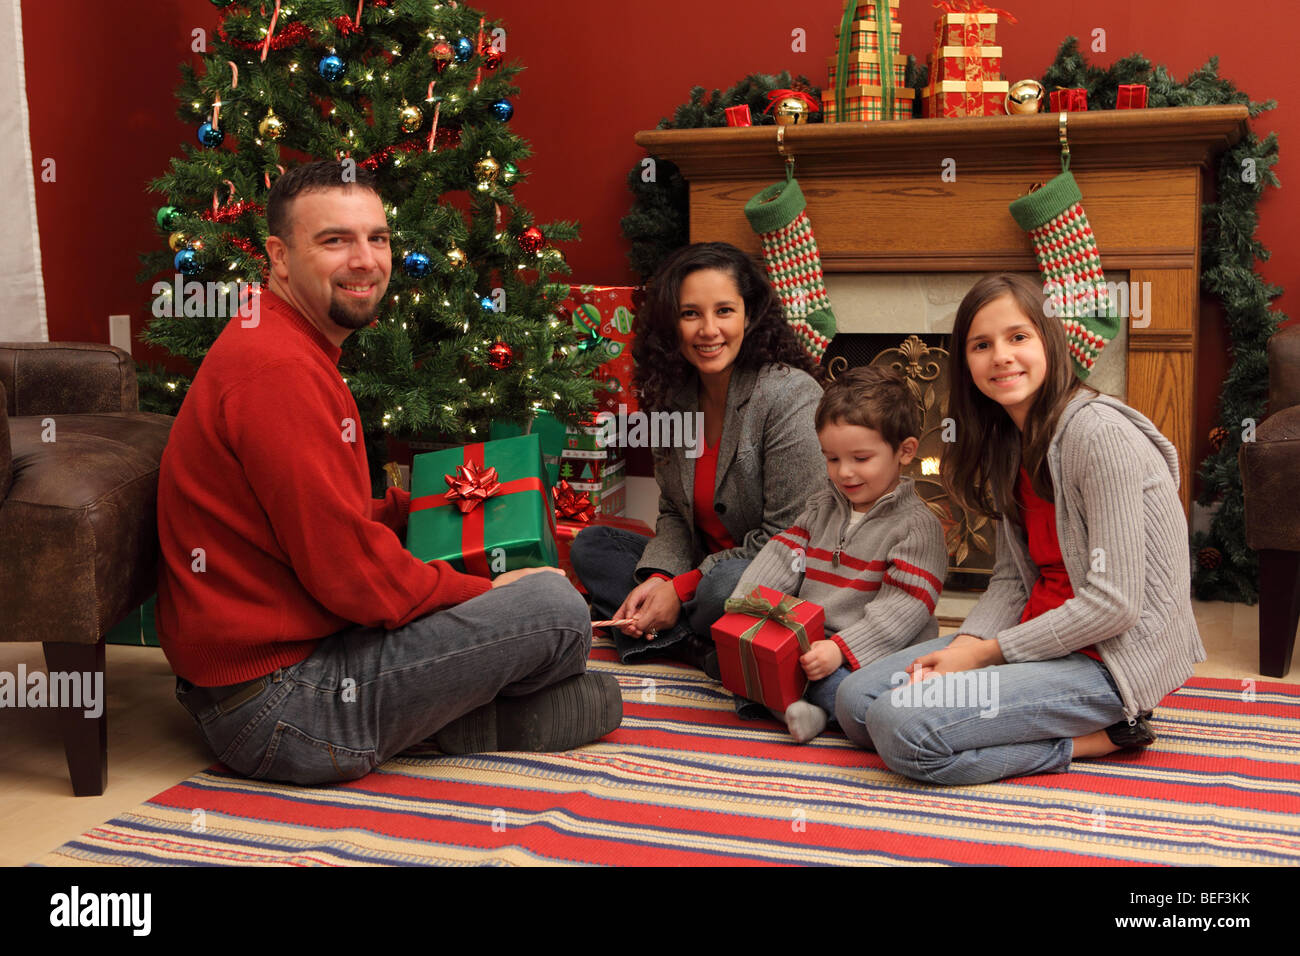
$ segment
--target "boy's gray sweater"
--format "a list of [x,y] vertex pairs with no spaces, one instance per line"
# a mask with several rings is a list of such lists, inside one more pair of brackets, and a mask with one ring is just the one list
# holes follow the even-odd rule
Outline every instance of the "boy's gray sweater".
[[1058,540],[1075,597],[1025,623],[1018,622],[1039,570],[1030,559],[1022,527],[1003,519],[998,526],[995,569],[989,587],[960,628],[962,633],[999,641],[1003,657],[1010,663],[1057,659],[1094,643],[1117,685],[1128,717],[1150,710],[1191,675],[1194,663],[1206,659],[1190,603],[1190,559],[1186,522],[1177,490],[1179,473],[1176,450],[1148,419],[1118,400],[1104,395],[1085,395],[1072,400],[1062,414],[1047,454],[1054,489]]
[[772,537],[751,564],[732,596],[744,597],[758,584],[818,604],[825,609],[826,635],[840,646],[848,666],[854,670],[918,641],[936,637],[939,629],[933,613],[946,571],[948,557],[941,523],[915,492],[913,479],[904,477],[893,491],[881,497],[856,526],[850,527],[851,504],[828,478],[826,489],[816,494],[793,526]]

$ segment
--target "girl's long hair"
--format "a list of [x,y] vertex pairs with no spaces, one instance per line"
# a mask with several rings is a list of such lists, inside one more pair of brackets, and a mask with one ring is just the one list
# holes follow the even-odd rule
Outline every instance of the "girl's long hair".
[[652,411],[665,409],[672,390],[698,374],[680,353],[679,312],[679,290],[685,277],[704,268],[721,271],[733,279],[743,300],[747,325],[734,367],[753,370],[772,363],[801,369],[821,381],[822,368],[808,355],[785,320],[777,293],[758,264],[745,251],[724,242],[695,243],[678,250],[665,260],[647,286],[645,300],[637,314],[637,330],[632,349],[636,372],[634,377],[642,408]]
[[[948,494],[967,511],[993,518],[1004,516],[1021,521],[1014,488],[1022,461],[1036,495],[1047,501],[1055,501],[1047,459],[1048,448],[1063,410],[1083,384],[1074,373],[1061,320],[1045,315],[1045,297],[1038,283],[1022,275],[1005,273],[985,276],[970,289],[958,307],[952,338],[948,413],[956,425],[956,440],[945,445],[941,460],[941,475]],[[1023,433],[1003,408],[980,391],[973,382],[967,362],[967,341],[975,315],[986,305],[1003,296],[1010,296],[1018,309],[1033,323],[1043,344],[1046,360],[1046,376],[1026,415]]]

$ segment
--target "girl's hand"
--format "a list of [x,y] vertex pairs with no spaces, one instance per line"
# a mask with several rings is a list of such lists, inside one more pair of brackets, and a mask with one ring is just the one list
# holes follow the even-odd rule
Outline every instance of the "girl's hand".
[[912,684],[932,675],[973,670],[1005,663],[996,640],[984,640],[968,635],[959,635],[949,646],[917,658],[908,668]]
[[[651,577],[636,586],[629,594],[613,615],[614,620],[633,618],[638,614],[651,592],[655,590],[659,584],[670,583],[658,578]],[[627,636],[642,637],[642,630],[634,624],[620,626],[619,630]]]
[[639,608],[633,611],[635,622],[632,626],[640,632],[636,636],[643,636],[652,641],[656,631],[672,627],[677,621],[680,614],[681,602],[671,581],[652,579],[652,583],[657,585],[647,593]]
[[800,657],[800,662],[807,676],[810,681],[820,680],[828,676],[844,664],[843,654],[837,643],[831,640],[822,640],[813,643],[810,650]]

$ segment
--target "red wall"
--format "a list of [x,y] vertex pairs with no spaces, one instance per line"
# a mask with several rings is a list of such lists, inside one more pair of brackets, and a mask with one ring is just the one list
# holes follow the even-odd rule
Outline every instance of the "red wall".
[[[577,281],[614,285],[632,280],[617,222],[631,202],[624,177],[641,155],[631,138],[672,111],[694,85],[726,88],[748,72],[800,72],[822,84],[842,0],[749,0],[745,4],[671,0],[627,4],[592,0],[475,0],[508,28],[508,56],[524,63],[513,125],[535,148],[519,196],[542,220],[580,219],[584,240],[566,250]],[[143,190],[195,132],[174,117],[177,65],[190,56],[191,29],[213,29],[216,9],[206,0],[124,5],[92,0],[24,1],[23,14],[32,143],[35,159],[56,158],[58,182],[36,184],[51,339],[108,341],[107,315],[129,312],[137,334],[147,321],[148,289],[135,283],[139,252],[159,242],[152,220],[159,198]],[[1088,46],[1094,28],[1105,28],[1108,53],[1088,54],[1100,66],[1138,50],[1181,78],[1217,53],[1221,72],[1256,99],[1280,98],[1279,108],[1254,122],[1259,133],[1277,130],[1283,149],[1277,172],[1283,183],[1296,183],[1300,118],[1289,95],[1296,86],[1291,65],[1266,38],[1295,13],[1292,0],[1255,0],[1228,16],[1218,0],[1160,3],[1147,0],[1060,0],[1052,4],[1003,1],[1021,22],[998,27],[1007,78],[1040,77],[1065,35],[1073,33]],[[1296,286],[1300,249],[1282,192],[1273,190],[1261,206],[1259,237],[1274,255],[1261,269],[1266,279],[1287,289],[1276,307],[1300,317]],[[1198,434],[1207,432],[1226,363],[1226,333],[1214,307],[1203,309]],[[935,12],[929,0],[902,0],[903,50],[925,58]],[[807,53],[791,52],[791,30],[806,30]],[[148,7],[148,16],[121,13],[123,6]]]

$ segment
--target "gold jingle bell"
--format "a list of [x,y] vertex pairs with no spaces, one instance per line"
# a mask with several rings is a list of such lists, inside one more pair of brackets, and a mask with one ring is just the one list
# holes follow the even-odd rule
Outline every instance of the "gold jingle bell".
[[399,113],[399,123],[402,130],[407,133],[413,133],[419,129],[423,121],[423,115],[421,111],[417,106],[411,105],[404,101]]
[[775,120],[777,125],[787,126],[808,123],[809,107],[802,99],[791,96],[778,100],[774,109]]
[[500,163],[489,153],[475,164],[475,172],[478,182],[478,190],[487,191],[496,180],[500,171]]
[[1011,85],[1005,101],[1005,109],[1007,113],[1012,115],[1027,114],[1034,114],[1040,111],[1046,98],[1045,90],[1038,81],[1031,79],[1023,79]]
[[453,246],[448,251],[446,255],[449,263],[453,270],[458,271],[464,268],[468,263],[466,255],[459,247]]
[[178,252],[185,248],[189,241],[188,236],[184,233],[180,231],[176,231],[169,234],[168,241],[169,246],[173,252]]
[[270,140],[279,140],[283,135],[285,131],[285,126],[282,120],[272,111],[268,111],[267,115],[263,119],[258,126],[258,131],[261,136]]

